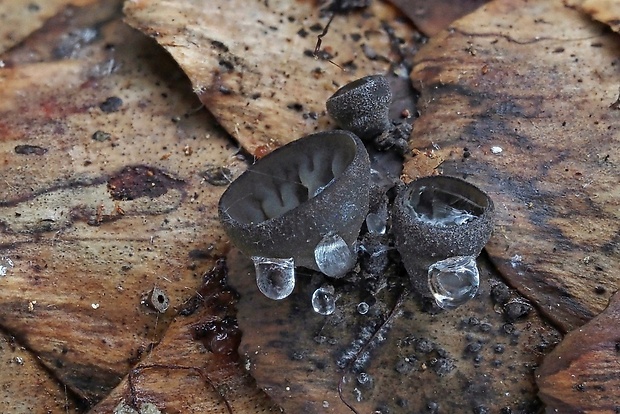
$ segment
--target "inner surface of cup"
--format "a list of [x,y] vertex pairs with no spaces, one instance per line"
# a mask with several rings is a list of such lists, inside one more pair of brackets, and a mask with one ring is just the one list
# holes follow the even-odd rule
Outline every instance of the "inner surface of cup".
[[472,221],[481,216],[488,207],[488,200],[486,196],[475,188],[464,183],[447,181],[443,182],[438,180],[434,183],[428,182],[411,188],[403,203],[412,217],[431,225],[443,227],[455,225],[461,225]]
[[233,183],[223,197],[222,206],[230,217],[242,223],[259,223],[282,215],[294,209],[303,203],[317,196],[345,171],[354,159],[356,152],[356,142],[350,133],[334,132],[319,134],[306,137],[281,148],[268,155],[249,168],[243,175]]

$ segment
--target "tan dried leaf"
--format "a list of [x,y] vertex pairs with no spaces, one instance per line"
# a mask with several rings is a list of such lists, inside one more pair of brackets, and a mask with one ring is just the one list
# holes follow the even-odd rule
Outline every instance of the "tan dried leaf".
[[615,32],[620,32],[620,2],[613,0],[565,0],[565,3],[569,6],[573,7],[589,15],[594,19],[610,26]]
[[[392,47],[396,38],[406,42],[398,48],[410,47],[414,32],[408,23],[399,18],[396,8],[382,2],[375,2],[367,11],[336,15],[322,43],[319,61],[313,57],[317,37],[327,24],[330,15],[322,15],[313,2],[296,2],[293,8],[288,0],[263,2],[236,0],[212,0],[207,6],[200,0],[183,1],[133,0],[125,4],[126,21],[154,38],[166,48],[192,80],[195,92],[226,130],[237,139],[246,150],[258,157],[301,136],[332,125],[325,112],[325,102],[339,87],[352,80],[372,73],[385,73],[392,63],[401,60],[400,49]],[[330,59],[347,70],[343,71],[325,59]]]

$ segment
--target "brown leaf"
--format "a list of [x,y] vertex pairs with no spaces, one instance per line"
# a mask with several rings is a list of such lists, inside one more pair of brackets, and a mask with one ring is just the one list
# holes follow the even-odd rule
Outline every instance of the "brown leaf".
[[[399,12],[386,3],[376,2],[367,10],[336,15],[323,39],[318,61],[313,55],[317,38],[327,24],[330,15],[321,14],[313,2],[299,1],[292,7],[289,1],[252,2],[223,0],[210,1],[208,9],[200,0],[172,2],[152,0],[127,1],[125,8],[128,23],[152,36],[171,53],[191,79],[196,93],[225,129],[238,140],[246,150],[258,157],[301,136],[332,125],[325,112],[325,102],[339,87],[352,80],[369,74],[386,72],[392,63],[400,63],[403,52],[412,47],[414,32],[408,24],[397,18]],[[333,61],[347,70],[343,71],[328,61]]]
[[547,405],[549,411],[562,412],[615,412],[620,404],[620,396],[618,392],[620,385],[618,355],[620,351],[620,335],[618,323],[620,319],[620,294],[616,293],[611,299],[609,305],[602,313],[580,328],[568,333],[565,338],[544,360],[536,375],[541,398]]
[[401,11],[411,19],[419,30],[430,37],[449,27],[452,22],[474,11],[481,6],[490,0],[436,0],[432,1],[420,0],[389,0],[394,4],[399,7]]
[[610,26],[615,32],[620,32],[620,3],[614,0],[565,0],[565,3],[569,6],[573,7],[589,15],[594,19]]
[[234,304],[238,297],[226,286],[227,266],[221,259],[212,270],[203,276],[203,284],[194,296],[187,301],[159,344],[144,360],[132,368],[128,376],[108,397],[93,409],[91,413],[108,413],[122,409],[140,412],[148,407],[166,412],[195,413],[234,413],[277,412],[281,411],[256,386],[254,382],[238,363],[237,349],[241,333],[236,325]]
[[64,9],[74,6],[78,7],[88,5],[96,2],[96,0],[46,0],[37,2],[7,1],[0,3],[0,53],[4,52],[20,42],[30,34],[40,28],[50,18]]
[[[413,149],[427,150],[429,141],[439,148],[438,153],[444,160],[440,170],[445,174],[465,177],[490,193],[495,202],[497,219],[495,232],[487,248],[492,260],[514,286],[565,332],[584,323],[602,310],[609,296],[620,284],[620,275],[615,271],[620,261],[620,223],[617,219],[617,201],[620,194],[618,161],[620,157],[620,112],[610,108],[618,94],[617,59],[620,49],[616,33],[601,33],[601,28],[581,14],[564,6],[561,1],[540,1],[500,0],[492,3],[455,23],[452,29],[433,38],[416,56],[411,78],[421,94],[418,104],[421,115],[415,124],[411,143]],[[406,161],[405,174],[411,170],[416,158]]]
[[[96,25],[100,35],[72,59],[55,58],[45,63],[26,63],[0,69],[0,144],[7,150],[0,152],[0,259],[9,258],[14,264],[0,280],[0,325],[26,347],[71,391],[91,404],[104,397],[163,334],[181,304],[191,297],[201,282],[198,276],[213,265],[216,256],[227,250],[214,210],[224,188],[210,184],[203,176],[205,169],[222,168],[230,180],[245,168],[225,134],[201,106],[184,74],[156,43],[121,22],[119,12],[113,17],[103,15]],[[171,307],[163,314],[147,298],[155,286],[167,295]],[[56,45],[63,35],[54,24],[35,36]],[[73,14],[78,21],[93,12],[93,8],[83,8]],[[11,60],[15,56],[7,52],[2,59]]]

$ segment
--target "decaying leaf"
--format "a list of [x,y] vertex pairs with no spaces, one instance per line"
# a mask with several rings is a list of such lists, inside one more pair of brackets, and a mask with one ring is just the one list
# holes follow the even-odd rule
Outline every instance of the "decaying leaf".
[[[411,78],[421,94],[418,104],[421,115],[415,124],[411,146],[421,151],[433,150],[445,160],[440,166],[442,173],[466,178],[490,193],[495,202],[497,219],[495,233],[487,248],[491,259],[514,287],[531,300],[565,332],[584,323],[602,310],[611,294],[620,284],[620,276],[616,270],[620,263],[620,222],[618,218],[618,201],[620,197],[620,111],[610,107],[617,100],[620,46],[617,34],[607,32],[584,15],[563,5],[561,1],[499,0],[454,23],[452,29],[433,38],[416,56]],[[415,158],[406,162],[405,173],[412,174]]]
[[394,4],[400,8],[414,23],[418,29],[428,36],[433,36],[445,29],[454,21],[472,12],[489,1],[487,0],[436,0],[432,1],[420,0],[389,0]]
[[620,294],[616,293],[611,299],[608,307],[600,314],[579,329],[569,333],[561,343],[546,358],[537,372],[537,382],[540,389],[540,396],[546,404],[549,412],[616,412],[620,406],[620,379],[618,375],[620,364],[618,357],[620,350],[618,323],[620,319]]
[[620,3],[614,0],[565,0],[566,4],[592,16],[593,19],[609,25],[615,32],[620,32]]
[[[228,138],[201,107],[184,75],[157,43],[125,25],[118,16],[98,22],[99,40],[89,43],[79,59],[64,59],[0,68],[0,258],[13,264],[0,279],[0,325],[17,338],[18,345],[27,347],[72,392],[92,404],[107,394],[160,338],[179,306],[193,294],[201,282],[199,276],[213,265],[215,257],[226,250],[214,211],[223,187],[210,184],[202,173],[219,165],[231,180],[244,168]],[[164,313],[148,299],[154,287],[166,293],[170,308]],[[57,44],[59,33],[52,26],[47,44]],[[87,7],[75,15],[92,12]]]
[[69,6],[79,7],[95,3],[98,0],[56,0],[34,1],[30,2],[5,0],[0,2],[0,53],[4,52],[20,42],[30,34],[40,28],[50,18]]
[[[318,60],[313,57],[316,42],[329,20],[330,14],[320,12],[313,2],[297,1],[293,7],[288,0],[253,2],[222,0],[210,1],[208,8],[199,0],[187,1],[131,0],[124,5],[128,23],[150,35],[166,48],[192,80],[196,93],[221,124],[248,151],[258,157],[303,135],[332,126],[325,112],[325,102],[339,87],[352,80],[372,73],[383,73],[402,60],[403,50],[413,47],[414,32],[406,20],[400,17],[396,9],[385,3],[375,2],[366,10],[337,14],[324,37]],[[341,66],[344,71],[328,61],[330,60]]]
[[[417,299],[400,288],[409,283],[406,274],[392,271],[387,286],[375,297],[365,296],[361,280],[357,286],[326,281],[321,276],[298,269],[296,288],[292,295],[281,301],[268,300],[257,290],[252,262],[233,249],[228,256],[230,284],[241,294],[237,316],[243,335],[239,351],[257,382],[287,413],[371,413],[377,411],[395,413],[420,412],[495,412],[534,413],[540,406],[533,383],[534,368],[559,339],[559,334],[533,312],[515,319],[501,308],[511,301],[519,299],[502,283],[488,261],[480,259],[482,286],[475,299],[457,309],[433,315],[422,311]],[[337,296],[336,311],[328,316],[318,315],[311,306],[312,293],[323,283],[335,283]],[[366,310],[359,310],[361,301],[369,305]]]
[[[0,333],[0,363],[2,367],[2,373],[0,377],[0,411],[6,413],[34,413],[65,412],[76,409],[72,398],[67,395],[67,391],[47,372],[42,369],[36,358],[29,352],[18,344],[15,338]],[[1,268],[4,263],[0,263]]]
[[91,410],[91,413],[109,413],[114,412],[137,413],[149,406],[165,412],[194,413],[263,413],[280,411],[257,387],[249,375],[238,362],[237,348],[241,334],[236,322],[234,304],[237,299],[236,294],[227,288],[226,282],[227,270],[224,260],[219,260],[213,269],[203,276],[203,284],[189,300],[180,307],[179,315],[167,330],[161,342],[142,361],[132,368],[127,377],[107,398]]

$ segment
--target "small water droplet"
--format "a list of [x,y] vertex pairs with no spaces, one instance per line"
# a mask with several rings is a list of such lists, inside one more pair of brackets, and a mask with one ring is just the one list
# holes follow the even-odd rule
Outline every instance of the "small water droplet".
[[453,309],[465,303],[475,296],[479,286],[479,274],[474,256],[456,256],[443,260],[439,261],[429,266],[428,275],[428,282],[430,290],[433,295],[437,305],[444,309]]
[[368,312],[370,307],[368,303],[364,302],[360,302],[357,306],[357,312],[362,315],[364,315]]
[[0,277],[2,277],[6,276],[11,269],[13,269],[14,265],[13,261],[9,258],[5,257],[0,257]]
[[374,213],[369,213],[366,218],[366,222],[367,228],[369,233],[383,235],[386,231],[386,220],[378,214]]
[[328,276],[337,278],[342,276],[355,265],[356,258],[351,249],[346,243],[342,237],[334,233],[327,233],[316,246],[314,250],[315,260],[318,267],[321,272]]
[[293,291],[295,286],[295,277],[294,262],[293,258],[270,258],[258,256],[253,256],[252,260],[255,266],[257,286],[264,295],[271,299],[278,300],[283,299],[290,295]]
[[322,315],[328,315],[332,314],[335,310],[335,302],[334,287],[330,285],[323,285],[314,291],[312,298],[312,306],[314,311]]

